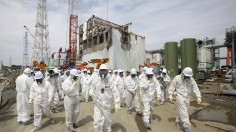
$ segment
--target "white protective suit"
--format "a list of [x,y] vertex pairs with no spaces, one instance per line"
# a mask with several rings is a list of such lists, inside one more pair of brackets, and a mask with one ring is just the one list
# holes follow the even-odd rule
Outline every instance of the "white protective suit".
[[53,96],[51,104],[51,109],[53,112],[56,108],[57,110],[57,106],[59,102],[59,98],[58,93],[59,89],[58,84],[58,80],[55,76],[51,77],[49,76],[45,79],[49,82],[50,82],[51,85],[53,89]]
[[34,126],[39,127],[37,128],[41,127],[41,125],[42,111],[49,119],[53,119],[53,114],[50,110],[50,108],[48,100],[50,97],[52,100],[53,96],[53,89],[50,83],[44,79],[42,83],[41,84],[37,84],[37,83],[35,80],[30,89],[30,98],[34,100]]
[[113,86],[114,88],[115,86],[117,90],[118,89],[120,97],[120,105],[124,104],[125,102],[125,96],[126,98],[125,92],[125,88],[124,77],[121,77],[118,75],[115,80]]
[[89,91],[90,87],[89,88],[90,75],[86,74],[83,74],[81,79],[82,91],[82,96],[84,101],[87,102],[88,102],[89,95]]
[[189,120],[188,109],[190,105],[190,93],[193,92],[197,97],[201,98],[201,94],[197,85],[197,84],[193,78],[192,78],[189,80],[187,80],[183,79],[182,75],[177,75],[173,80],[169,88],[169,94],[172,95],[176,92],[176,102],[177,108],[179,112],[179,116],[176,119],[176,123],[180,123],[182,124],[184,128],[191,128],[191,124]]
[[30,94],[30,88],[33,82],[32,78],[27,76],[24,72],[22,75],[18,76],[15,82],[16,82],[16,87],[17,95],[16,99],[17,107],[17,122],[26,122],[30,120],[31,109],[31,105],[29,104],[28,103],[29,98]]
[[113,73],[109,80],[111,84],[112,87],[113,85],[115,80],[118,75],[118,74]]
[[141,111],[140,109],[138,97],[138,93],[137,93],[139,85],[138,79],[137,77],[133,78],[132,78],[130,74],[127,78],[125,78],[126,95],[126,105],[129,112],[131,110],[132,102],[134,102],[135,107],[135,111],[137,112]]
[[[111,117],[111,112],[112,94],[114,98],[114,102],[118,103],[119,101],[120,103],[119,93],[118,89],[115,87],[111,87],[111,85],[107,77],[103,79],[100,77],[98,77],[94,79],[91,85],[91,89],[95,95],[94,99],[93,97],[94,103],[94,126],[95,132],[111,132],[111,126],[112,122]],[[102,93],[102,88],[104,89],[104,93]]]
[[64,100],[64,104],[66,119],[66,123],[67,127],[72,127],[74,123],[75,124],[77,123],[77,119],[79,115],[80,109],[80,105],[79,92],[80,88],[79,81],[80,81],[78,77],[76,81],[75,81],[69,76],[62,84],[62,88],[65,95]]
[[148,81],[147,77],[143,77],[140,82],[140,87],[142,95],[141,94],[143,104],[144,106],[143,114],[144,118],[144,122],[146,122],[146,123],[151,121],[151,115],[154,109],[155,99],[154,94],[155,96],[155,91],[157,91],[157,95],[160,95],[161,94],[160,85],[158,81],[154,78],[154,75],[153,78],[149,80]]
[[[162,74],[158,77],[161,78],[159,77],[163,78],[163,81],[165,82],[160,81],[162,82],[159,81],[161,88],[161,102],[163,102],[163,104],[168,96],[167,94],[168,90],[171,80],[171,78],[167,75],[169,74],[164,75]],[[166,83],[164,85],[161,83]],[[167,85],[166,86],[166,87],[163,86]]]

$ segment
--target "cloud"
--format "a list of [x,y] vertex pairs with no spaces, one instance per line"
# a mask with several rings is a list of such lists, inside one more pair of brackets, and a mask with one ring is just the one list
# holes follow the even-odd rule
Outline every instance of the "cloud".
[[[79,24],[81,24],[91,17],[93,14],[104,19],[107,19],[107,1],[108,3],[108,20],[118,24],[126,24],[132,21],[132,32],[146,37],[146,50],[162,48],[166,42],[173,41],[179,42],[182,39],[192,37],[199,39],[203,39],[205,37],[215,37],[218,42],[223,43],[225,35],[225,29],[236,25],[236,10],[235,12],[236,4],[235,0],[229,0],[225,1],[219,0],[196,0],[198,1],[182,0],[169,1],[163,0],[148,1],[138,0],[79,0],[79,8],[78,12]],[[0,25],[1,32],[0,33],[0,56],[1,56],[0,60],[3,60],[5,65],[9,65],[9,58],[11,55],[13,64],[22,64],[23,56],[23,44],[24,42],[23,37],[25,30],[23,27],[25,25],[32,31],[33,35],[35,31],[37,0],[1,0],[0,5],[0,14],[1,18]],[[51,53],[56,52],[61,47],[65,48],[68,47],[68,0],[48,0],[48,14],[49,30]],[[221,57],[226,55],[225,51],[221,52]],[[33,44],[33,39],[29,36],[30,43]]]

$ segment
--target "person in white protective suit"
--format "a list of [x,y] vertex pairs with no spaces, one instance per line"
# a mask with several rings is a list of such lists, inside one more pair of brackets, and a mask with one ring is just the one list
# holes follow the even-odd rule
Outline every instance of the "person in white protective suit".
[[70,70],[66,70],[63,75],[62,77],[61,75],[61,79],[63,83],[67,78],[68,78],[70,74]]
[[149,68],[145,67],[142,69],[142,73],[139,75],[138,79],[139,77],[139,81],[140,80],[146,76],[146,69],[147,69]]
[[111,117],[111,112],[112,96],[113,94],[115,105],[115,110],[118,111],[120,99],[119,92],[116,88],[117,87],[111,87],[111,85],[107,77],[108,72],[107,67],[105,64],[102,64],[99,69],[99,77],[95,78],[92,83],[91,86],[89,93],[93,98],[94,104],[94,116],[93,114],[94,120],[94,126],[95,132],[111,132],[111,126],[112,122]]
[[30,88],[33,82],[33,79],[29,76],[31,76],[31,69],[29,68],[25,68],[23,72],[24,73],[19,76],[18,76],[15,82],[16,82],[16,88],[17,94],[16,98],[17,118],[17,123],[20,125],[27,125],[31,123],[30,118],[31,111],[31,107],[29,103],[28,105],[29,96],[30,92]]
[[112,75],[112,71],[110,70],[109,69],[107,77],[109,81],[111,79]]
[[161,92],[161,103],[159,104],[163,105],[164,104],[166,99],[167,99],[167,94],[168,90],[171,80],[172,79],[168,76],[167,71],[166,69],[163,69],[161,74],[158,78],[159,84],[160,82]]
[[154,93],[155,95],[155,91],[157,91],[157,99],[160,100],[160,93],[161,95],[160,85],[158,81],[154,78],[153,77],[153,71],[149,68],[147,69],[146,70],[146,76],[141,79],[140,83],[140,87],[142,95],[141,94],[143,104],[144,106],[143,114],[144,116],[143,121],[144,119],[144,124],[147,129],[151,129],[151,124],[150,124],[152,120],[152,113],[154,109],[155,100]]
[[126,78],[125,79],[126,95],[126,101],[127,111],[130,115],[132,113],[131,110],[132,102],[134,102],[135,106],[135,110],[138,115],[142,115],[143,113],[141,111],[139,104],[138,95],[137,90],[138,92],[139,83],[138,76],[137,78],[137,73],[136,69],[132,68],[130,72],[130,75]]
[[50,82],[51,85],[53,89],[53,95],[52,102],[50,102],[51,104],[51,108],[50,108],[53,113],[58,113],[59,111],[57,110],[57,106],[59,102],[58,92],[59,92],[58,86],[58,82],[57,77],[56,77],[54,72],[54,68],[50,68],[48,71],[48,73],[45,79],[49,82]]
[[64,104],[66,119],[66,123],[68,130],[72,132],[75,131],[76,128],[78,128],[77,119],[79,115],[80,109],[79,91],[80,87],[79,82],[80,81],[78,77],[79,75],[78,71],[76,69],[72,69],[70,72],[70,76],[62,83],[62,88],[65,95],[64,100]]
[[113,70],[113,73],[109,81],[110,81],[110,82],[113,87],[113,84],[118,74],[117,70]]
[[34,103],[34,125],[35,127],[30,131],[33,132],[40,130],[42,126],[41,125],[42,112],[49,118],[51,123],[54,123],[53,113],[50,111],[50,107],[49,105],[53,97],[53,89],[51,85],[48,81],[43,78],[43,75],[41,71],[39,71],[35,73],[35,80],[32,85],[30,89],[30,98],[28,103],[31,104],[33,99]]
[[[54,70],[54,75],[57,83],[56,84],[58,96],[58,101],[56,105],[57,106],[59,102],[59,101],[64,99],[64,94],[62,88],[62,81],[60,72],[56,67]],[[58,111],[57,108],[56,106],[55,113],[59,112]],[[56,103],[55,101],[54,103]]]
[[116,87],[118,89],[120,96],[120,107],[124,107],[125,105],[125,88],[124,77],[123,73],[124,74],[123,70],[119,69],[118,70],[118,75],[115,80],[114,83],[113,87]]
[[180,75],[175,76],[169,88],[169,97],[170,101],[173,101],[173,94],[176,94],[176,101],[177,109],[179,113],[179,115],[176,119],[175,123],[176,127],[183,129],[184,129],[185,132],[192,132],[191,124],[189,120],[188,109],[190,105],[190,95],[192,92],[196,95],[198,104],[202,103],[201,102],[201,94],[198,87],[196,82],[195,81],[192,77],[193,73],[191,68],[186,66]]
[[87,69],[84,69],[83,71],[84,75],[83,73],[81,80],[82,90],[82,94],[83,100],[84,102],[88,102],[89,94],[89,85],[90,75],[87,74]]

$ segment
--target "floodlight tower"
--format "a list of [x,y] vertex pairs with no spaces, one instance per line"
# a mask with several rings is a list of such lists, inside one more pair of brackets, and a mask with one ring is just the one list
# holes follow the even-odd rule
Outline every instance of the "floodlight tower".
[[77,39],[78,35],[77,37],[78,31],[78,0],[69,0],[69,14],[70,18],[69,25],[69,47],[68,54],[69,64],[74,64],[76,63],[77,49]]
[[46,0],[38,0],[37,11],[37,15],[35,29],[35,34],[33,50],[33,55],[32,57],[33,61],[37,61],[38,63],[43,61],[44,63],[48,65],[50,60],[50,51],[49,34],[48,27],[47,10],[47,5]]
[[27,68],[25,67],[29,66],[29,60],[28,47],[28,36],[27,32],[25,32],[24,39],[24,44],[23,57],[23,68]]

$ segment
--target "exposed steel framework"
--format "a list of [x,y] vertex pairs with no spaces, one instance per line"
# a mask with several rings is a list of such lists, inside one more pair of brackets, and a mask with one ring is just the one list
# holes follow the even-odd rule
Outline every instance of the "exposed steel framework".
[[69,3],[69,13],[70,17],[69,26],[69,46],[68,55],[69,63],[73,63],[74,64],[76,63],[77,49],[77,44],[78,24],[78,0],[70,0]]

